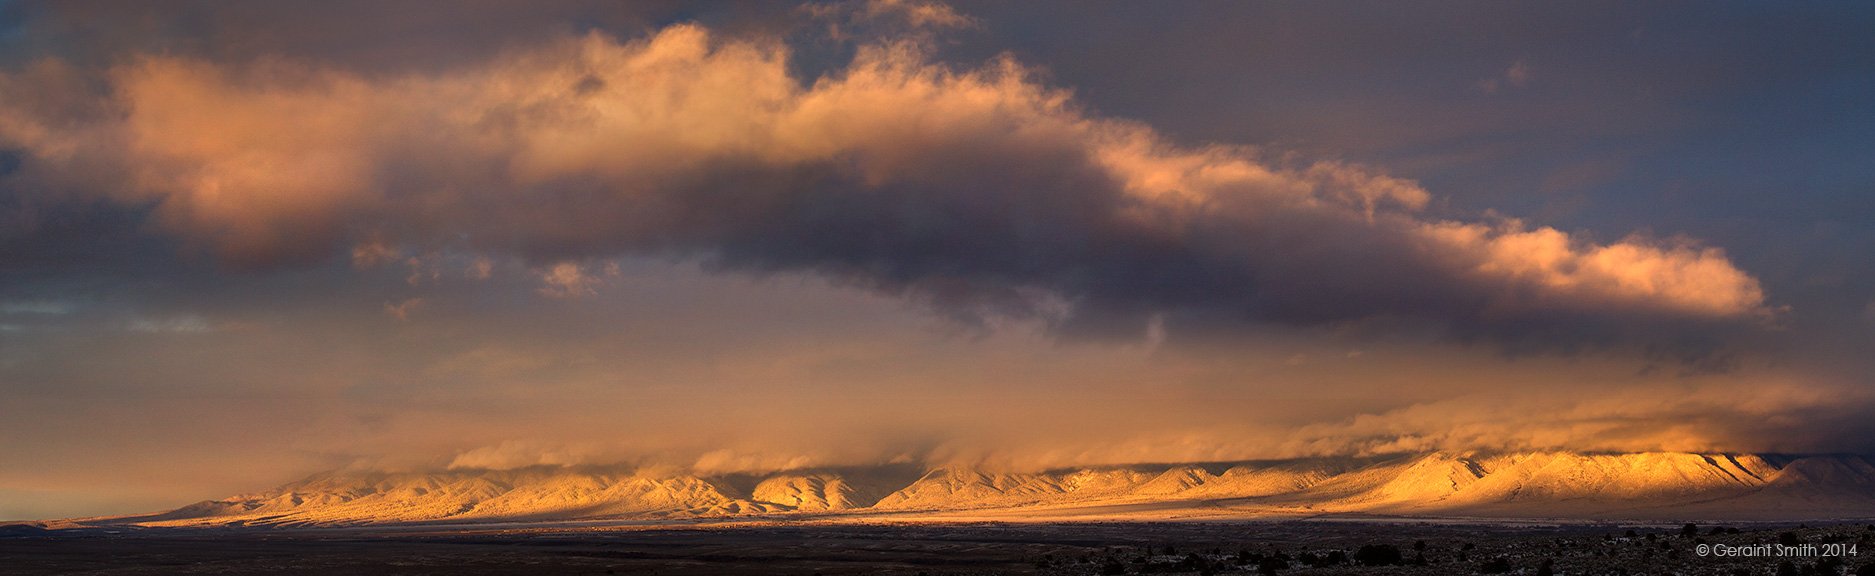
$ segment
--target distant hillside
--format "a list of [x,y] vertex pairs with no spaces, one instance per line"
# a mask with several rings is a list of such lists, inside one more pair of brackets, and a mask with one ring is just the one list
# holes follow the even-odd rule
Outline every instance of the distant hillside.
[[702,477],[614,468],[537,467],[513,470],[460,470],[432,473],[325,473],[263,492],[194,504],[159,514],[66,521],[66,525],[202,527],[326,527],[427,523],[464,523],[746,517],[781,519],[816,517],[910,518],[987,517],[1019,519],[1248,517],[1338,514],[1594,519],[1805,520],[1875,518],[1875,465],[1863,456],[1774,456],[1674,453],[1586,454],[1552,452],[1490,455],[1438,453],[1381,457],[1100,467],[1031,473],[999,473],[963,468],[924,470],[906,465],[785,471],[761,476]]

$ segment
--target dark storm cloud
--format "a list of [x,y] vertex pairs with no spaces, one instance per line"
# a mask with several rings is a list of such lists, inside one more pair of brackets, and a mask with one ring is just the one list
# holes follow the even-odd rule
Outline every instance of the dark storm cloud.
[[[703,257],[728,270],[811,270],[875,289],[922,298],[953,314],[1042,316],[1071,334],[1143,336],[1151,321],[1270,322],[1293,325],[1424,324],[1465,337],[1536,349],[1640,343],[1700,362],[1717,344],[1680,335],[1768,322],[1775,313],[1755,279],[1732,264],[1721,250],[1688,239],[1633,237],[1601,243],[1503,216],[1443,217],[1428,213],[1428,192],[1370,168],[1236,147],[1174,145],[1146,126],[1089,115],[1066,93],[1039,83],[1013,59],[963,69],[932,62],[928,36],[899,34],[860,44],[849,63],[816,79],[795,76],[789,47],[774,35],[726,36],[686,23],[626,42],[596,31],[432,71],[361,72],[338,64],[270,58],[222,63],[205,56],[125,55],[96,70],[53,56],[23,64],[6,76],[0,132],[21,160],[12,190],[39,188],[42,195],[150,209],[149,227],[237,268],[300,265],[339,255],[447,249],[518,255],[538,263],[651,252]],[[848,23],[893,16],[922,28],[972,24],[940,5],[886,2],[846,5]]]
[[[1272,142],[1385,166],[1398,175],[1418,180],[1456,210],[1495,209],[1566,230],[1591,230],[1606,239],[1636,229],[1688,234],[1720,245],[1782,302],[1798,302],[1788,317],[1797,331],[1818,336],[1804,346],[1869,345],[1867,329],[1852,319],[1875,293],[1875,224],[1857,215],[1875,212],[1875,196],[1867,193],[1875,164],[1875,110],[1863,102],[1875,83],[1875,8],[1847,1],[1798,5],[1653,3],[1492,3],[1194,2],[1177,11],[1119,4],[1100,11],[1049,3],[959,5],[982,18],[1002,49],[1047,65],[1054,78],[1105,113],[1144,120],[1176,140]],[[1522,65],[1524,85],[1510,83],[1509,72]]]

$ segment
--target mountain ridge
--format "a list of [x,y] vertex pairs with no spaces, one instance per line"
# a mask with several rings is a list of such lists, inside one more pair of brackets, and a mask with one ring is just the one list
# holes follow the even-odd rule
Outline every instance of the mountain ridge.
[[464,469],[426,473],[324,472],[268,490],[192,504],[155,514],[67,520],[68,525],[198,528],[294,528],[608,520],[916,518],[990,517],[1012,519],[1251,517],[1334,515],[1441,516],[1504,518],[1791,520],[1875,517],[1875,459],[1861,455],[1522,452],[1512,453],[1434,452],[1363,457],[1096,466],[1029,472],[998,472],[959,466],[929,468],[912,465],[800,469],[758,474],[705,476],[625,467],[535,467],[506,470]]

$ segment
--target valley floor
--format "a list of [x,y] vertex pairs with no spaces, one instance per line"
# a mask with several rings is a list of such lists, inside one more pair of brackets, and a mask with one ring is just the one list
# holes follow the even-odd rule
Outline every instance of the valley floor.
[[[382,530],[260,531],[157,530],[115,534],[60,531],[0,538],[0,576],[52,574],[103,575],[180,574],[530,575],[875,574],[908,575],[1254,574],[1263,566],[1278,574],[1480,574],[1495,569],[1531,575],[1547,560],[1555,574],[1776,574],[1782,561],[1805,573],[1857,573],[1875,562],[1875,527],[1856,524],[1809,527],[1768,526],[1699,527],[1698,536],[1685,536],[1679,526],[1554,525],[1323,520],[1245,522],[927,523],[791,525],[764,524],[435,530],[387,532]],[[1773,546],[1781,542],[1813,546],[1816,555],[1799,557],[1700,556],[1699,546]],[[1389,546],[1400,552],[1400,564],[1364,567],[1353,562],[1364,546]]]

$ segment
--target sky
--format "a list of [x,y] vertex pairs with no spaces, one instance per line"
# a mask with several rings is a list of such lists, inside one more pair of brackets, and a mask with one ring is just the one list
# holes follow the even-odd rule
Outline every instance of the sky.
[[878,0],[827,3],[543,2],[6,2],[0,17],[0,520],[139,513],[263,489],[322,471],[609,465],[669,467],[704,474],[898,462],[1024,470],[1090,465],[1453,451],[1871,452],[1875,441],[1875,39],[1875,9],[1860,3],[1228,2],[1123,3]]

